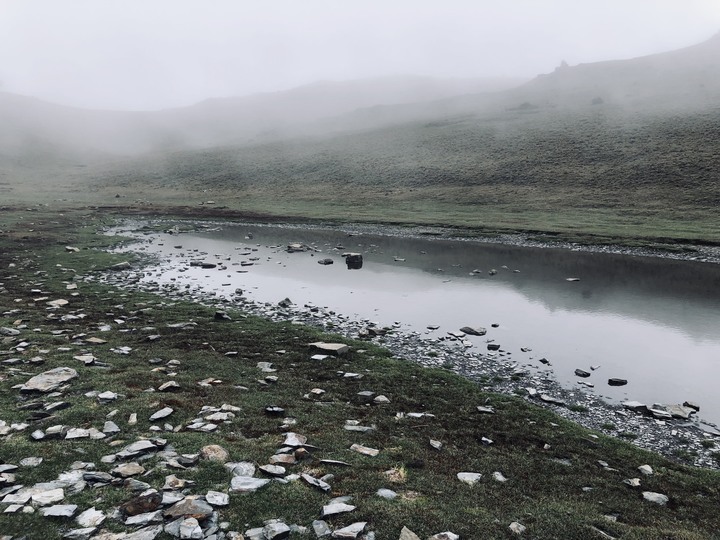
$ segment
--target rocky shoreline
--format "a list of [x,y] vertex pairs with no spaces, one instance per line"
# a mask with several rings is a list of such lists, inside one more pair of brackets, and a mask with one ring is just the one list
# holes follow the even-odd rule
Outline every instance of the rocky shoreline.
[[187,228],[181,228],[182,232],[198,231],[206,228],[226,225],[318,230],[331,229],[352,235],[370,235],[431,240],[434,239],[546,249],[558,249],[581,252],[610,254],[640,257],[648,257],[713,264],[720,264],[720,246],[707,244],[692,244],[688,243],[666,244],[659,242],[644,247],[623,245],[616,243],[604,244],[538,239],[536,234],[515,232],[509,233],[480,234],[476,231],[445,227],[384,225],[360,223],[340,223],[330,222],[310,223],[238,221],[202,220],[203,226],[198,228],[199,219],[182,219],[162,220],[158,219],[152,222],[163,223],[184,224]]
[[[251,301],[241,295],[225,298],[184,289],[177,285],[144,280],[147,267],[155,262],[147,257],[140,267],[132,267],[91,277],[120,288],[137,288],[148,292],[161,293],[164,297],[201,303],[221,311],[232,308],[274,321],[310,325],[353,339],[366,339],[391,351],[396,357],[430,367],[449,369],[476,382],[485,390],[523,396],[534,403],[551,408],[560,415],[587,427],[612,436],[625,438],[637,446],[695,466],[716,469],[719,465],[709,441],[720,438],[720,431],[714,426],[691,420],[664,418],[637,411],[643,407],[615,405],[580,389],[564,389],[555,379],[551,371],[538,371],[512,359],[512,354],[501,349],[480,354],[464,346],[462,336],[447,334],[441,337],[429,337],[418,332],[402,331],[400,323],[386,328],[377,328],[370,320],[357,320],[314,305],[295,305],[289,300],[275,304]],[[623,248],[619,246],[588,246],[539,243],[517,234],[481,239],[451,236],[447,229],[373,227],[364,225],[344,226],[340,229],[350,234],[375,234],[424,237],[511,244],[518,246],[547,247],[644,256],[653,256],[716,263],[720,262],[720,249],[705,248],[702,256],[679,253],[667,253],[646,249]],[[285,224],[289,228],[324,228],[317,226]],[[188,220],[189,229],[196,228],[197,222]]]

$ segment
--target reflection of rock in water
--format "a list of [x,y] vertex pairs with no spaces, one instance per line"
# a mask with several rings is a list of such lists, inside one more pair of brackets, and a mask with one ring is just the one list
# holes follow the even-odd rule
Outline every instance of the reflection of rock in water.
[[354,253],[348,253],[343,255],[345,257],[345,261],[348,269],[361,269],[363,265],[363,258],[362,254]]

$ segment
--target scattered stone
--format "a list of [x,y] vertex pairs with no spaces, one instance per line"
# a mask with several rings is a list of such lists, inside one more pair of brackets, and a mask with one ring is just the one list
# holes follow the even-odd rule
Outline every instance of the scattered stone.
[[325,353],[332,354],[337,356],[341,356],[345,354],[349,351],[350,347],[347,345],[339,343],[314,342],[308,345]]
[[581,369],[575,369],[574,374],[579,377],[585,378],[590,377],[591,373],[583,370]]
[[380,488],[375,494],[379,496],[386,499],[394,499],[397,497],[397,493],[389,489],[384,488]]
[[229,505],[229,495],[225,493],[209,490],[205,496],[205,499],[207,503],[214,507],[221,506],[225,506]]
[[231,491],[243,493],[253,492],[261,488],[269,483],[270,479],[261,479],[243,476],[234,476],[231,481]]
[[72,517],[75,513],[77,509],[77,505],[71,505],[56,505],[41,509],[40,512],[42,516],[49,517]]
[[128,516],[132,516],[152,512],[158,509],[163,500],[163,496],[157,492],[153,492],[148,494],[138,496],[131,499],[120,505],[120,511]]
[[20,387],[20,392],[42,392],[44,393],[54,391],[64,383],[77,377],[78,373],[73,369],[66,367],[59,367],[47,371],[33,377]]
[[498,482],[502,483],[507,482],[508,479],[500,472],[497,471],[493,473],[493,479]]
[[229,455],[228,451],[221,446],[217,445],[207,445],[202,448],[200,452],[200,457],[205,460],[213,461],[221,463],[225,463],[229,460]]
[[345,527],[340,529],[336,529],[332,534],[332,538],[349,539],[354,539],[358,537],[366,527],[367,522],[357,522]]
[[380,450],[364,446],[357,444],[353,444],[349,449],[361,454],[373,457],[377,456],[379,454]]
[[524,526],[518,522],[513,522],[509,525],[509,529],[515,534],[520,535],[524,533],[526,531],[526,527]]
[[326,482],[320,479],[318,479],[310,475],[304,473],[300,475],[303,480],[310,485],[319,489],[325,492],[331,492],[331,486]]
[[493,407],[489,406],[477,406],[476,408],[478,412],[485,414],[495,414],[495,411]]
[[413,532],[411,530],[404,526],[402,529],[398,540],[420,540],[420,537],[419,537]]
[[170,407],[164,407],[156,412],[150,416],[149,420],[154,421],[165,418],[171,415],[174,411],[175,410]]
[[192,498],[188,497],[175,504],[164,512],[165,517],[175,518],[180,517],[188,518],[190,517],[202,520],[210,516],[213,512],[213,508],[206,502],[198,498]]
[[482,476],[482,473],[466,472],[457,473],[457,477],[460,481],[468,484],[472,486],[479,482]]
[[623,480],[624,481],[622,482],[630,487],[638,487],[642,484],[639,478],[630,478]]
[[265,525],[262,530],[265,539],[270,540],[279,540],[284,539],[289,537],[291,530],[289,526],[282,522],[278,521],[274,521]]
[[312,522],[313,531],[318,539],[322,537],[331,535],[332,531],[326,522],[322,520],[316,520]]
[[669,501],[669,497],[663,494],[655,492],[646,491],[642,493],[644,499],[650,502],[663,506]]
[[350,512],[356,509],[355,506],[342,503],[334,503],[323,506],[321,513],[321,517],[325,517],[342,513]]
[[145,468],[136,462],[131,462],[129,463],[121,464],[110,471],[112,475],[119,476],[125,478],[145,473]]
[[609,378],[608,381],[608,385],[613,386],[623,386],[628,384],[628,381],[624,379],[616,378]]
[[485,335],[487,332],[486,328],[481,327],[477,327],[475,328],[466,326],[461,328],[460,327],[460,332],[464,333],[465,334],[476,336],[481,336]]
[[638,467],[638,470],[644,475],[653,475],[654,471],[650,465],[645,464]]

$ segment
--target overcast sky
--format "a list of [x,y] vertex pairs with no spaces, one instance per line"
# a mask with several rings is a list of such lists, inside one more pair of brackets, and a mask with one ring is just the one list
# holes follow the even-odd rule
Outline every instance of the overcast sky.
[[446,77],[531,76],[553,70],[563,59],[570,64],[634,57],[692,45],[720,32],[720,0],[183,0],[0,0],[0,90],[34,96],[64,104],[95,108],[126,109],[151,109],[187,105],[209,98],[281,90],[323,79],[340,80],[397,74],[414,74]]

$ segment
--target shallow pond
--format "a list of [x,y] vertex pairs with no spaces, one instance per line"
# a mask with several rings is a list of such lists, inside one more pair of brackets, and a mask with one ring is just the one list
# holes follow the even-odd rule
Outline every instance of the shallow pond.
[[[720,393],[715,389],[720,379],[720,265],[654,258],[487,244],[479,242],[385,236],[329,230],[232,224],[201,232],[147,235],[139,250],[159,255],[162,263],[144,279],[231,297],[238,287],[249,300],[275,303],[287,297],[297,304],[311,303],[352,317],[389,325],[399,321],[401,329],[441,337],[464,326],[488,328],[485,337],[466,336],[476,350],[486,352],[486,343],[492,339],[517,362],[544,369],[541,359],[548,359],[560,383],[574,388],[581,380],[595,385],[590,391],[614,400],[631,399],[648,403],[683,403],[686,399],[700,404],[702,419],[720,423]],[[361,269],[348,270],[341,253],[361,252],[365,260]],[[319,251],[287,253],[285,247],[294,241],[311,246]],[[191,260],[218,263],[219,268],[205,269],[189,265]],[[629,380],[627,386],[611,387],[606,383],[610,377]],[[576,367],[592,373],[588,379],[580,379],[573,374]],[[317,264],[323,258],[333,259],[334,265]]]

